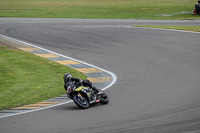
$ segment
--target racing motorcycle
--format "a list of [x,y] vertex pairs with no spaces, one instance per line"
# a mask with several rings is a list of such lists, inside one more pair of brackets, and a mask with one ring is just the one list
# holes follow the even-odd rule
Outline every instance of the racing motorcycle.
[[96,94],[93,89],[92,89],[89,87],[81,86],[77,87],[72,83],[74,82],[70,82],[67,84],[69,84],[67,89],[67,93],[66,91],[68,97],[73,100],[75,104],[79,107],[83,109],[85,109],[89,108],[90,105],[95,104],[101,103],[102,104],[107,104],[109,101],[109,99],[106,93],[105,93],[101,90]]

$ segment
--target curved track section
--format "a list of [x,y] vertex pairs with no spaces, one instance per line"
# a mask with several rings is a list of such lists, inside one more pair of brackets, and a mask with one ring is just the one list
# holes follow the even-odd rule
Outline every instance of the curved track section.
[[[6,36],[0,35],[0,41],[4,43],[12,46],[16,48],[24,51],[29,52],[37,56],[48,59],[49,60],[54,61],[62,65],[64,65],[81,72],[88,77],[87,78],[87,79],[94,83],[93,84],[93,85],[100,89],[105,90],[111,86],[116,82],[117,77],[113,73],[103,69],[87,63],[59,54],[43,48],[18,40],[11,38]],[[52,98],[44,101],[28,105],[26,105],[19,107],[12,108],[8,110],[6,110],[0,111],[0,118],[12,116],[37,111],[49,108],[62,105],[73,101],[70,99],[65,95],[60,95],[62,96]]]
[[29,132],[33,133],[38,132],[58,133],[69,132],[79,133],[84,132],[92,133],[107,132],[116,133],[120,132],[147,133],[153,133],[157,132],[162,133],[195,133],[200,132],[200,104],[199,99],[200,89],[200,64],[199,60],[200,54],[199,34],[173,31],[164,31],[153,29],[127,28],[122,26],[141,24],[161,24],[200,25],[199,21],[154,21],[132,20],[104,20],[70,19],[10,19],[2,18],[0,22],[0,34],[8,36],[37,45],[50,50],[94,65],[110,71],[116,74],[118,78],[117,82],[106,91],[110,98],[109,104],[104,106],[98,105],[86,110],[81,110],[71,103],[48,109],[35,112],[1,119],[0,124],[1,133],[10,133],[15,132],[24,133]]

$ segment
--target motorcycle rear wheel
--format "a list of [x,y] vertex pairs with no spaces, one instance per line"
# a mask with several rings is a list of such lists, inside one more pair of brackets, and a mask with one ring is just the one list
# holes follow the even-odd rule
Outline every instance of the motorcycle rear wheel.
[[81,99],[79,95],[80,94],[77,94],[73,96],[73,100],[75,104],[79,107],[83,109],[85,109],[89,108],[89,104],[87,100],[83,97],[81,95]]
[[109,99],[106,93],[105,93],[101,96],[100,100],[100,103],[103,104],[107,104],[109,101]]

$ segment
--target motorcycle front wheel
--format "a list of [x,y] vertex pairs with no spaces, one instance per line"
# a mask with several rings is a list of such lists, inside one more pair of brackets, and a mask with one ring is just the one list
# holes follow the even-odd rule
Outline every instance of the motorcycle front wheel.
[[89,108],[89,104],[87,100],[86,101],[85,97],[78,95],[80,94],[76,94],[73,96],[73,100],[75,104],[79,107],[83,109],[85,109]]

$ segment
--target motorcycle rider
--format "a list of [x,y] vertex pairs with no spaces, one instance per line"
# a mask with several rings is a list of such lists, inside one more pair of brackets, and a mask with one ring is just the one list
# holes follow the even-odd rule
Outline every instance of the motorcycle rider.
[[65,73],[67,74],[64,74],[63,78],[64,80],[64,87],[67,92],[67,88],[69,87],[69,82],[73,82],[76,88],[82,85],[88,87],[89,87],[94,90],[94,93],[98,94],[99,92],[99,90],[94,86],[92,84],[89,80],[85,79],[87,80],[78,79],[80,78],[72,77],[73,76],[69,73]]

